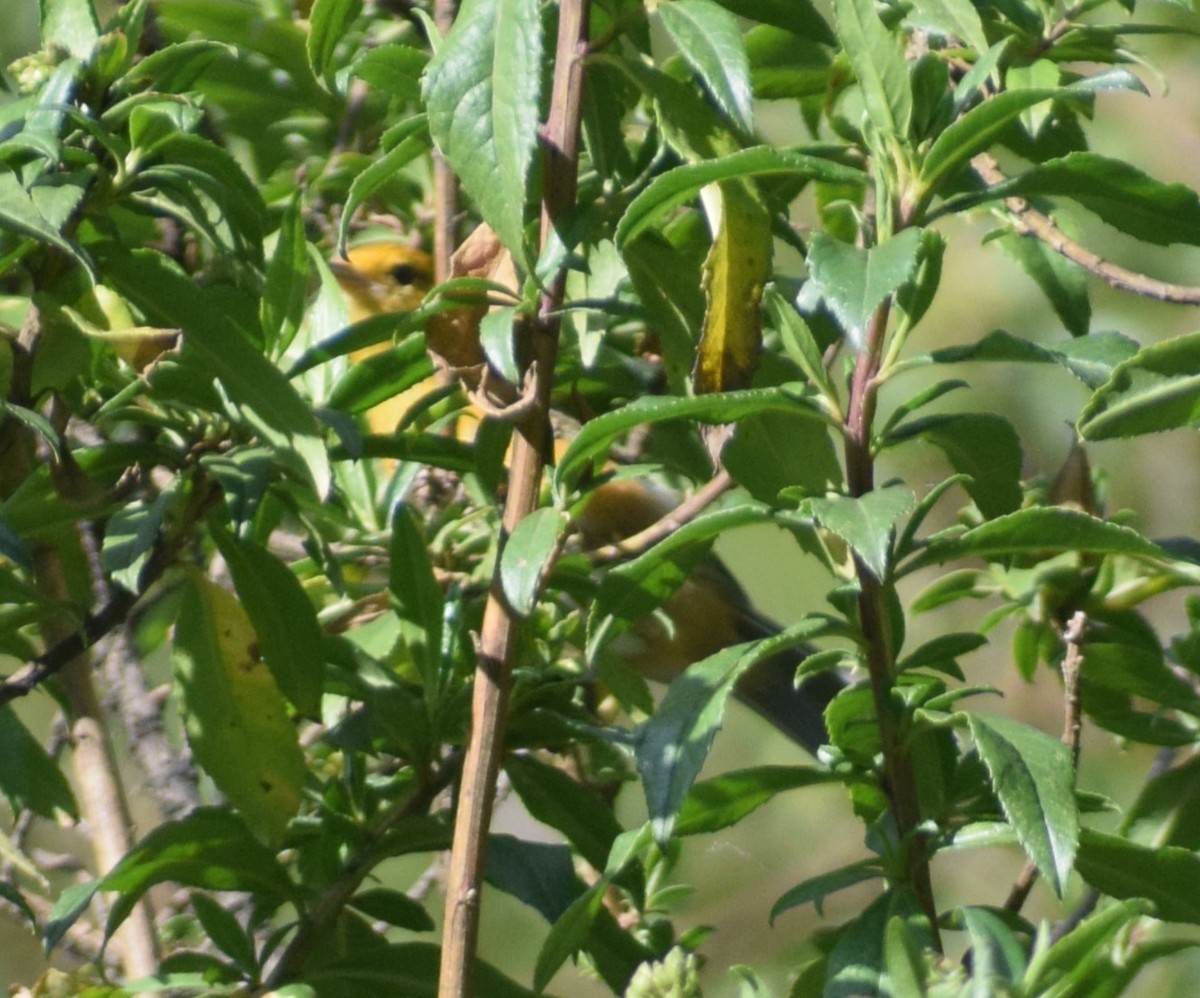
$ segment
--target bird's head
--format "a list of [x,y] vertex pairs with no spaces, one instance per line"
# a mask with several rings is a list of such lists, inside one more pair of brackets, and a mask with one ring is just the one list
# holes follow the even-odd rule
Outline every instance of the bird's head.
[[418,306],[433,284],[433,263],[429,254],[408,244],[393,240],[366,243],[347,250],[345,259],[331,262],[331,269],[347,296],[353,322],[384,313],[411,311]]

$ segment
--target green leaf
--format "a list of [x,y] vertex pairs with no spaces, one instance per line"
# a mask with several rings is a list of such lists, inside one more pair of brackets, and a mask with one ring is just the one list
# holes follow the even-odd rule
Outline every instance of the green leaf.
[[1077,809],[1074,798],[1074,774],[1070,750],[1060,741],[1036,729],[1000,716],[971,713],[964,716],[981,758],[987,767],[992,787],[1023,848],[1056,893],[1061,896],[1074,861],[1080,835]]
[[55,47],[66,50],[71,56],[82,61],[88,61],[99,38],[100,28],[91,0],[40,0],[41,40],[44,49]]
[[901,672],[918,668],[935,668],[944,671],[944,663],[953,663],[960,657],[970,653],[987,644],[989,640],[982,634],[973,632],[946,633],[924,643],[897,664],[896,671]]
[[969,0],[917,0],[908,16],[909,21],[918,26],[928,28],[943,35],[959,39],[974,49],[980,57],[988,51],[988,43],[978,11]]
[[383,155],[360,173],[352,182],[343,211],[339,233],[339,245],[344,244],[350,229],[351,221],[358,209],[384,185],[394,180],[399,172],[411,162],[425,155],[430,147],[432,140],[428,130],[428,122],[425,115],[417,115],[394,126],[387,134]]
[[315,608],[295,574],[268,550],[250,540],[235,538],[215,519],[209,522],[211,534],[228,567],[241,602],[257,636],[257,649],[279,688],[302,716],[319,717],[325,664],[322,654],[322,635]]
[[580,893],[580,884],[575,872],[573,853],[567,845],[528,841],[504,834],[491,834],[488,839],[485,876],[487,882],[531,907],[551,923],[557,921]]
[[1084,646],[1083,684],[1085,688],[1090,685],[1101,686],[1122,694],[1140,697],[1200,717],[1200,698],[1190,682],[1177,675],[1164,661],[1160,650],[1143,648],[1131,644],[1089,640]]
[[560,459],[555,472],[554,489],[560,496],[569,492],[597,458],[604,454],[617,437],[635,428],[675,419],[688,418],[704,423],[734,422],[749,414],[774,410],[812,413],[815,419],[819,417],[812,402],[806,399],[802,387],[793,385],[767,389],[753,389],[693,397],[643,396],[617,409],[587,422]]
[[1200,857],[1190,850],[1171,846],[1145,847],[1114,836],[1086,829],[1082,833],[1075,865],[1078,872],[1088,883],[1102,892],[1117,899],[1145,898],[1154,903],[1156,916],[1169,921],[1200,924]]
[[155,90],[165,93],[181,93],[191,88],[212,64],[221,56],[234,57],[237,51],[233,46],[209,39],[192,39],[167,46],[147,54],[131,67],[122,78],[114,82],[112,89],[115,94],[127,94],[137,91],[143,84],[152,83]]
[[604,868],[613,843],[622,830],[610,806],[595,793],[560,770],[530,756],[510,755],[504,764],[515,790],[532,817],[561,832],[585,860],[598,870]]
[[42,212],[31,195],[21,184],[15,173],[0,170],[0,222],[7,228],[59,250],[91,274],[92,264],[83,250],[60,235],[61,225],[53,224]]
[[254,942],[248,935],[231,911],[206,894],[193,892],[190,899],[193,910],[207,938],[223,953],[228,956],[245,972],[253,974],[257,967]]
[[741,17],[779,28],[801,38],[831,46],[835,40],[829,25],[808,0],[718,0],[722,7]]
[[261,307],[262,326],[268,351],[284,352],[295,337],[303,317],[309,284],[308,259],[308,247],[298,198],[293,198],[284,211],[275,248],[268,265]]
[[922,230],[910,227],[875,248],[863,249],[841,242],[823,233],[817,233],[811,240],[807,261],[814,290],[822,297],[840,322],[852,347],[857,351],[861,348],[867,324],[878,307],[913,276],[916,268]]
[[362,0],[314,0],[309,17],[309,29],[306,48],[310,65],[315,75],[329,82],[333,78],[334,59],[338,46],[349,27],[362,11]]
[[1087,273],[1076,264],[1068,260],[1041,240],[1009,232],[999,239],[1001,247],[1016,260],[1042,291],[1070,334],[1081,338],[1088,334],[1092,312],[1088,290]]
[[1186,848],[1194,852],[1200,849],[1200,757],[1194,756],[1149,781],[1142,789],[1135,803],[1128,811],[1124,824],[1130,838],[1135,838],[1153,845],[1168,845]]
[[1055,345],[1037,344],[1002,330],[994,330],[975,343],[958,347],[943,348],[923,357],[913,358],[909,363],[915,365],[929,362],[950,363],[973,361],[1052,363],[1059,364],[1094,390],[1107,381],[1116,366],[1134,355],[1138,349],[1137,342],[1117,332],[1100,332]]
[[424,85],[430,130],[438,146],[483,217],[517,259],[522,259],[527,178],[536,146],[542,63],[542,39],[539,6],[536,0],[464,0],[452,28],[426,70]]
[[354,74],[374,88],[383,90],[394,97],[414,102],[420,99],[420,76],[428,61],[428,56],[418,49],[402,43],[390,43],[377,46],[366,51],[354,64]]
[[258,639],[248,614],[231,594],[193,571],[184,577],[182,601],[175,633],[174,668],[183,696],[186,730],[195,758],[263,841],[276,845],[282,840],[287,825],[297,812],[308,768],[293,725],[288,719],[285,701],[269,669],[258,659]]
[[957,413],[950,415],[934,415],[905,422],[891,434],[893,440],[920,439],[942,449],[955,471],[970,476],[964,483],[965,488],[984,516],[990,519],[1016,511],[1022,504],[1021,474],[1022,453],[1018,436],[1008,420],[996,415],[984,413]]
[[501,557],[500,576],[505,597],[512,609],[521,617],[528,616],[535,608],[543,579],[550,568],[570,520],[564,512],[547,507],[533,511],[520,521],[504,546]]
[[888,920],[885,931],[884,964],[892,994],[924,998],[929,994],[925,986],[926,967],[920,948],[904,919],[894,915]]
[[702,327],[705,307],[698,260],[695,264],[674,244],[655,232],[649,231],[625,244],[621,251],[633,286],[647,314],[647,325],[657,333],[662,345],[663,361],[669,389],[672,394],[683,394],[687,389],[687,381],[694,359],[697,331]]
[[1025,947],[1013,929],[999,916],[986,908],[967,905],[959,910],[969,938],[973,957],[972,966],[973,977],[985,987],[995,987],[996,983],[1017,984],[1026,971]]
[[828,427],[806,415],[782,412],[767,412],[745,417],[738,421],[734,435],[722,450],[722,463],[736,481],[760,501],[770,504],[777,502],[782,489],[797,488],[807,495],[822,495],[841,484],[841,471]]
[[[304,979],[321,998],[361,998],[365,995],[395,995],[407,998],[436,998],[441,951],[439,946],[429,943],[386,943],[358,949],[346,957],[305,969]],[[477,960],[474,971],[476,993],[487,998],[535,998],[535,993],[521,986],[488,964]]]
[[837,395],[826,370],[821,348],[808,324],[792,304],[779,291],[776,286],[772,285],[765,290],[764,301],[773,326],[778,330],[782,344],[788,355],[803,372],[810,382],[828,399],[836,399]]
[[975,155],[991,146],[1012,121],[1027,109],[1047,100],[1063,100],[1111,89],[1145,89],[1138,78],[1125,69],[1112,69],[1066,87],[1044,88],[1005,91],[984,102],[961,117],[943,131],[934,142],[925,157],[921,177],[925,189],[931,194],[936,192],[951,173]]
[[[1026,993],[1049,993],[1043,988],[1064,983],[1082,967],[1086,967],[1091,958],[1108,946],[1120,932],[1137,920],[1153,913],[1152,906],[1141,899],[1109,905],[1085,920],[1048,948],[1036,948],[1025,975]],[[1077,865],[1086,862],[1084,856],[1092,846],[1091,840],[1096,834],[1085,829]],[[1069,990],[1053,992],[1071,994]]]
[[255,348],[253,331],[240,327],[215,289],[202,289],[165,255],[147,249],[126,253],[109,250],[101,258],[106,274],[122,294],[153,318],[155,326],[184,329],[184,359],[200,379],[218,378],[233,400],[243,406],[252,423],[279,447],[293,451],[303,461],[317,493],[326,494],[330,480],[327,454],[312,412],[282,373]]
[[1140,240],[1157,245],[1184,244],[1200,246],[1200,194],[1182,183],[1164,183],[1149,176],[1128,162],[1089,152],[1074,153],[1036,165],[993,189],[997,197],[1064,197],[1072,199],[1117,229]]
[[903,486],[893,485],[873,490],[858,498],[839,496],[831,498],[814,498],[805,500],[801,507],[802,511],[810,511],[824,527],[841,538],[858,554],[877,579],[884,580],[887,576],[890,564],[892,534],[896,521],[915,507],[916,501],[912,492]]
[[724,180],[771,176],[794,177],[857,185],[865,182],[864,173],[828,159],[806,153],[799,149],[777,149],[767,146],[756,146],[699,162],[678,166],[656,177],[627,207],[617,226],[614,239],[623,253],[626,245],[660,222],[678,207],[695,199],[704,187]]
[[831,894],[869,880],[882,878],[885,874],[881,863],[876,859],[866,859],[817,875],[788,890],[774,903],[769,917],[772,924],[778,916],[791,909],[812,902],[819,916],[823,913],[824,899]]
[[0,791],[8,802],[14,814],[30,811],[43,817],[53,819],[60,814],[75,817],[78,813],[70,786],[58,765],[18,718],[10,705],[0,705]]
[[882,136],[899,140],[907,137],[912,113],[911,83],[899,38],[886,28],[878,16],[874,0],[834,0],[833,6],[837,33],[861,88],[868,118]]
[[739,26],[733,15],[711,0],[668,0],[656,6],[658,17],[681,53],[723,112],[742,133],[750,133],[753,129],[753,114],[748,62]]
[[348,902],[351,907],[374,919],[392,926],[416,932],[432,931],[434,927],[433,919],[422,904],[400,891],[386,888],[372,888],[357,894]]
[[680,808],[674,831],[679,836],[712,833],[733,825],[783,791],[817,785],[842,782],[841,775],[811,767],[789,766],[761,766],[727,773],[693,785]]
[[1077,425],[1081,437],[1088,440],[1099,440],[1133,436],[1200,424],[1200,332],[1185,335],[1143,348],[1114,368],[1108,380],[1096,390],[1080,415]]
[[160,529],[176,492],[175,483],[171,483],[150,504],[138,499],[114,514],[106,526],[101,554],[101,565],[114,580],[132,593],[139,593],[138,581],[143,567],[158,538]]
[[672,833],[676,817],[700,770],[722,721],[726,703],[738,677],[773,651],[770,642],[749,642],[726,648],[693,665],[671,683],[664,698],[651,718],[639,727],[635,736],[635,755],[646,796],[650,820],[657,841],[664,844]]
[[886,973],[886,952],[887,926],[898,919],[906,925],[913,938],[913,947],[928,951],[932,942],[927,921],[910,889],[893,887],[889,889],[866,908],[862,913],[842,927],[829,957],[825,995],[831,998],[857,998],[870,995],[903,995],[908,998],[910,992],[892,991]]
[[404,639],[418,661],[428,696],[432,697],[439,684],[438,677],[442,646],[445,609],[444,593],[435,575],[427,538],[418,512],[406,503],[397,503],[393,511],[391,541],[389,552],[389,585],[399,616],[413,627],[403,627]]
[[1123,555],[1161,559],[1168,557],[1165,551],[1130,528],[1107,522],[1077,510],[1057,507],[1035,507],[1021,510],[990,521],[956,536],[933,538],[914,562],[906,566],[906,572],[919,566],[973,556],[988,558],[1018,554],[1040,554],[1046,557],[1065,552]]
[[101,890],[118,892],[107,922],[106,931],[110,936],[128,915],[145,891],[157,884],[170,883],[218,891],[243,891],[253,894],[257,904],[270,911],[284,901],[296,898],[297,892],[273,852],[254,838],[241,820],[229,811],[202,807],[181,820],[161,825],[143,839],[95,886]]
[[590,888],[576,899],[552,927],[538,954],[534,972],[534,984],[536,992],[541,993],[554,975],[567,959],[584,947],[593,925],[603,906],[604,896],[608,886],[608,877],[602,877]]

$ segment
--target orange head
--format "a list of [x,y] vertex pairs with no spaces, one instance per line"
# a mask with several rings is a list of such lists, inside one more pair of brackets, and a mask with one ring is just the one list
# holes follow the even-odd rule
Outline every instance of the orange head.
[[417,307],[433,284],[433,263],[429,254],[408,244],[393,240],[361,244],[348,250],[344,261],[333,261],[331,269],[347,296],[353,321],[357,322],[374,315],[391,312],[407,312]]

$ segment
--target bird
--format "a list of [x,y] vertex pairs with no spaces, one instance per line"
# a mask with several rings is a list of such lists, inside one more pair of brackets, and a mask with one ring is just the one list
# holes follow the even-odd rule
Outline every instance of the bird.
[[[717,556],[709,555],[662,606],[662,614],[645,616],[612,642],[609,651],[647,680],[666,684],[676,679],[691,665],[733,645],[778,634],[780,626],[756,610],[746,592]],[[815,757],[828,738],[823,711],[847,685],[836,672],[818,672],[796,685],[796,670],[811,649],[792,648],[754,663],[735,682],[734,696]],[[346,296],[352,322],[387,312],[406,312],[415,309],[434,285],[433,263],[428,253],[396,238],[356,244],[330,266]],[[679,498],[640,479],[619,478],[598,483],[576,515],[574,526],[585,551],[621,541],[653,525],[674,508]],[[365,416],[373,432],[391,433],[430,386],[418,385],[370,409]],[[387,347],[382,344],[351,355],[355,360]]]

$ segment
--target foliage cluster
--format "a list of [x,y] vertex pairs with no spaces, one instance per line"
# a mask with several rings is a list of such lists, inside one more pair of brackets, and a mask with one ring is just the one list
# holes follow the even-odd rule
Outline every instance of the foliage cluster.
[[[1191,427],[1200,403],[1200,333],[1157,343],[1090,328],[1094,282],[1182,305],[1200,303],[1200,289],[1165,283],[1099,258],[1054,222],[1069,203],[1145,245],[1200,244],[1200,195],[1089,149],[1088,124],[1111,100],[1153,100],[1137,73],[1139,36],[1171,30],[1192,43],[1194,19],[1170,28],[1136,18],[1135,0],[832,0],[463,0],[451,27],[445,6],[378,0],[129,0],[102,23],[90,0],[41,0],[42,50],[9,66],[0,117],[0,417],[0,648],[11,673],[0,687],[0,787],[15,816],[0,893],[45,939],[87,961],[69,980],[48,975],[34,993],[429,994],[459,978],[490,998],[541,992],[570,959],[617,995],[699,994],[705,931],[675,927],[673,865],[690,838],[722,831],[761,806],[794,807],[807,786],[844,786],[846,827],[862,826],[864,858],[786,889],[769,917],[867,881],[879,888],[861,913],[816,935],[792,995],[1121,994],[1144,967],[1195,943],[1163,926],[1200,923],[1198,602],[1184,634],[1159,635],[1142,611],[1147,600],[1200,582],[1196,540],[1145,538],[1132,514],[1107,515],[1083,455],[1087,442]],[[832,580],[825,609],[697,662],[660,700],[616,654],[704,562],[716,537],[749,523],[775,523]],[[480,899],[449,897],[442,947],[423,892],[372,879],[395,856],[470,858],[452,833],[465,758],[487,743],[479,687],[500,676],[496,759],[527,812],[561,834],[561,845],[490,836],[486,888],[513,894],[548,925],[527,988],[474,959],[453,923]],[[519,288],[461,275],[434,288],[415,311],[352,322],[328,260],[384,214],[425,235],[455,238],[486,222],[516,266]],[[940,289],[947,217],[983,214],[1062,320],[1052,344],[1003,330],[956,348],[922,348],[923,320]],[[757,662],[802,645],[800,676],[841,675],[818,758],[698,778],[736,682]],[[1005,416],[980,410],[964,380],[929,373],[960,364],[1043,365],[1087,387],[1074,458],[1056,480],[1022,480],[1022,445]],[[425,333],[490,295],[494,306],[476,330],[489,381],[524,396],[465,439],[446,430],[471,403],[455,381],[429,388],[398,427],[372,433],[362,414],[431,377]],[[634,549],[584,551],[572,528],[599,487],[645,478],[710,500]],[[1064,702],[1061,739],[986,705],[959,666],[1002,620],[1014,622],[1013,667]],[[1113,803],[1075,784],[1081,723],[1162,750],[1135,799]],[[976,902],[947,909],[937,899],[938,854],[1001,844],[1022,851],[1029,864],[1003,906],[979,883]],[[97,878],[54,888],[25,848],[31,828],[60,816],[84,817],[97,844]],[[164,820],[137,843],[122,842],[120,775],[110,743],[126,740]],[[906,620],[965,599],[988,601],[980,627],[911,646]],[[29,693],[54,696],[68,720],[69,756],[45,749],[10,703]],[[1058,923],[1028,921],[1020,910],[1038,877],[1061,898],[1075,876],[1090,890]],[[923,444],[944,456],[945,478],[931,487],[888,478],[891,455]],[[763,101],[794,115],[796,144],[767,144],[754,129]],[[625,829],[612,805],[625,783],[645,793],[647,823]],[[546,433],[549,406],[579,430],[555,460]],[[461,184],[464,217],[444,222],[449,198],[433,149]],[[931,565],[941,573],[907,608],[896,584]],[[1120,807],[1116,831],[1094,831],[1087,815]],[[88,935],[101,897],[109,954]],[[143,904],[152,896],[173,915],[155,928]],[[149,690],[169,660],[171,698]],[[745,993],[767,993],[752,969],[742,968]]]

